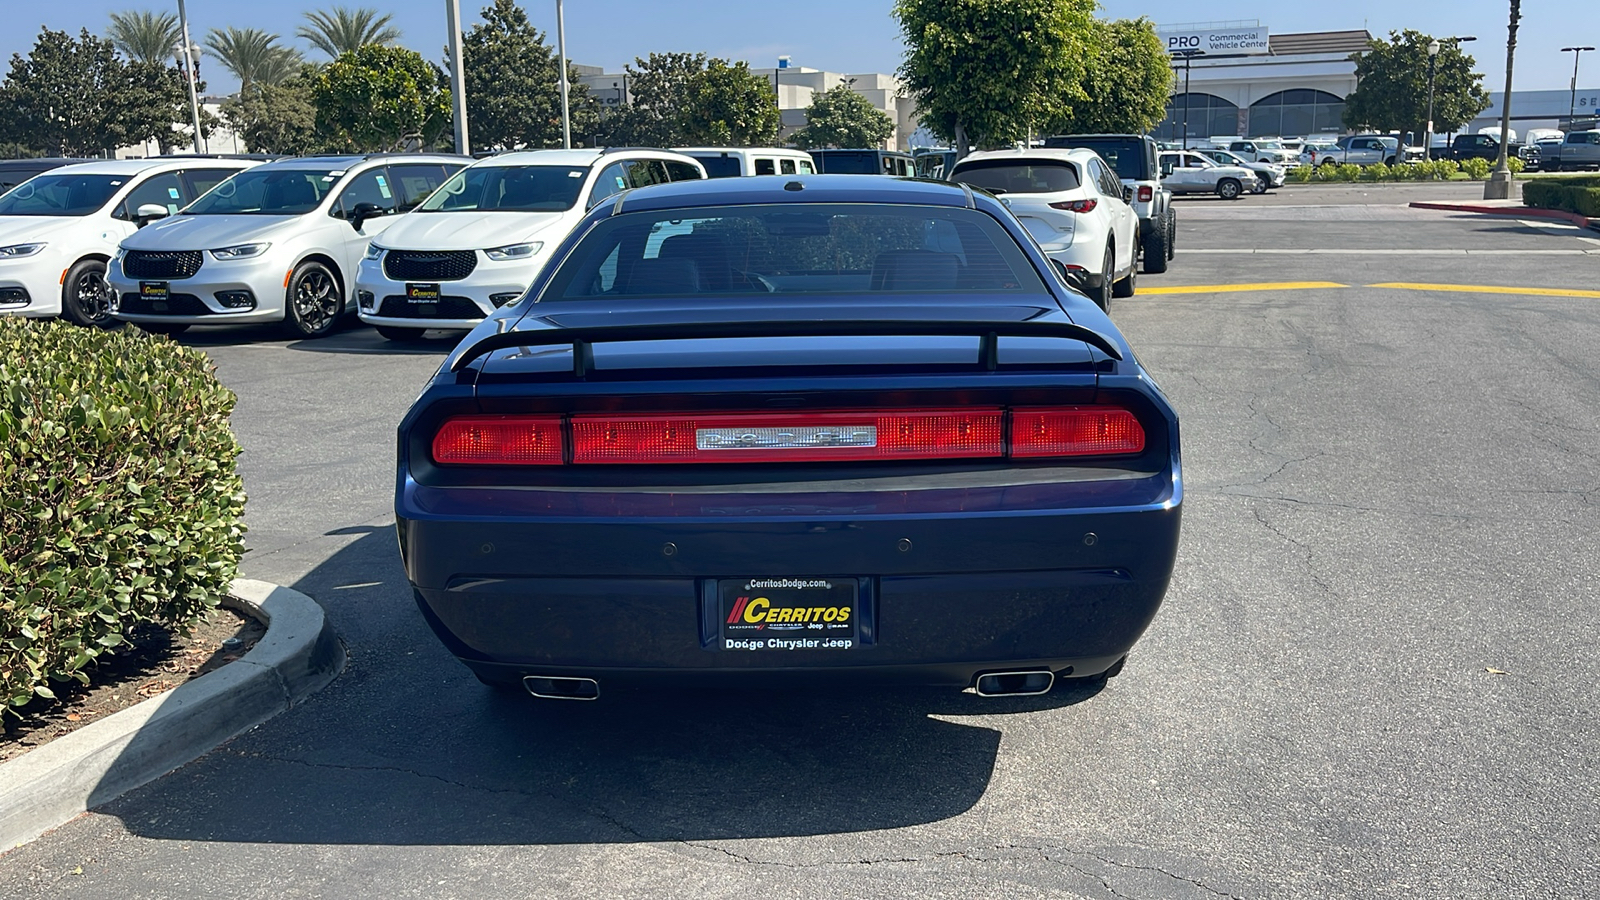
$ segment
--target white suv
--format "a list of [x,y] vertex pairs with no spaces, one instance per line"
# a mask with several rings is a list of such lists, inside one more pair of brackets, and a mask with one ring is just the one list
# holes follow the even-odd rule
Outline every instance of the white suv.
[[704,179],[706,170],[692,158],[665,150],[618,149],[614,150],[550,150],[503,153],[481,160],[456,174],[415,211],[402,218],[367,247],[357,276],[358,316],[391,340],[415,340],[428,329],[468,329],[525,291],[562,240],[600,201],[625,189],[675,181]]
[[20,183],[0,197],[0,312],[39,317],[62,315],[82,326],[106,326],[115,324],[109,313],[109,293],[105,278],[107,264],[116,252],[118,243],[150,220],[174,213],[232,174],[256,164],[251,160],[196,157],[166,157],[153,159],[92,162],[54,168]]
[[454,155],[407,154],[287,158],[262,165],[227,179],[177,215],[150,226],[125,239],[107,274],[114,293],[113,316],[151,331],[173,334],[195,325],[282,322],[291,337],[319,337],[332,331],[341,315],[352,306],[356,270],[370,240],[471,160]]
[[971,153],[956,163],[948,179],[993,193],[1015,214],[1046,255],[1081,273],[1089,295],[1104,309],[1109,309],[1110,298],[1134,295],[1139,248],[1139,216],[1125,200],[1124,188],[1116,173],[1093,151],[1081,148],[1012,150]]
[[1163,187],[1175,194],[1214,193],[1225,200],[1237,200],[1248,187],[1256,184],[1256,174],[1243,166],[1219,165],[1195,150],[1163,152],[1160,156]]

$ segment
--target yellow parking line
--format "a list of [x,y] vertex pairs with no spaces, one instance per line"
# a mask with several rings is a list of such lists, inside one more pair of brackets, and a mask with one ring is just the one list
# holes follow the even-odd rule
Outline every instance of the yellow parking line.
[[1425,291],[1503,294],[1564,297],[1600,298],[1600,291],[1593,290],[1500,286],[1414,283],[1381,283],[1367,286],[1374,288]]
[[1218,285],[1193,285],[1150,287],[1141,287],[1136,291],[1140,295],[1203,293],[1226,293],[1233,292],[1290,290],[1328,288],[1345,288],[1349,285],[1331,282],[1283,282],[1277,283],[1228,284]]

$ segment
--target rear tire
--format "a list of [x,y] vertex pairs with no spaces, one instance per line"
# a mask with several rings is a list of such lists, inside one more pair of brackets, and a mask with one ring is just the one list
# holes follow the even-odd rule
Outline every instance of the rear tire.
[[291,276],[285,299],[284,329],[291,338],[307,339],[324,337],[335,329],[344,311],[344,300],[338,280],[330,268],[322,263],[314,261],[300,263]]
[[1090,287],[1088,294],[1101,309],[1108,313],[1114,289],[1112,281],[1115,269],[1114,247],[1108,243],[1104,256],[1101,271],[1101,277],[1099,287]]
[[1166,211],[1167,233],[1167,247],[1166,256],[1169,261],[1173,259],[1175,255],[1176,233],[1176,211],[1170,208]]
[[1147,274],[1158,274],[1166,271],[1170,257],[1169,226],[1164,219],[1155,222],[1143,241],[1143,271]]
[[1113,283],[1112,290],[1112,295],[1117,298],[1126,298],[1134,296],[1136,289],[1136,284],[1138,265],[1133,265],[1126,277]]
[[76,263],[64,275],[62,285],[62,315],[79,326],[112,329],[122,325],[110,315],[109,306],[112,291],[105,277],[107,267],[105,262],[86,258]]
[[376,330],[379,335],[391,341],[400,342],[415,342],[422,339],[425,332],[424,328],[383,325],[377,325]]

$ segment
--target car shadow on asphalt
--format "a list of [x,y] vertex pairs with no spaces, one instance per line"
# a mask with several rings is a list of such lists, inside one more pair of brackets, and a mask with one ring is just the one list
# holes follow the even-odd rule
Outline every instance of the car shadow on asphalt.
[[277,325],[238,325],[197,327],[173,338],[180,343],[199,349],[232,346],[280,346],[292,350],[321,353],[384,355],[426,355],[443,356],[457,345],[465,332],[432,330],[416,341],[391,341],[381,336],[373,329],[350,317],[325,336],[313,339],[289,339]]
[[481,845],[712,840],[862,832],[932,823],[960,815],[980,802],[994,774],[1001,734],[991,717],[1050,715],[1088,700],[1101,690],[1100,682],[1063,684],[1044,696],[992,700],[950,690],[877,688],[607,693],[600,702],[543,701],[482,686],[438,644],[414,605],[396,554],[393,531],[382,528],[356,539],[293,586],[322,602],[349,649],[349,667],[332,685],[275,719],[160,780],[101,807],[134,834],[158,839],[289,844]]

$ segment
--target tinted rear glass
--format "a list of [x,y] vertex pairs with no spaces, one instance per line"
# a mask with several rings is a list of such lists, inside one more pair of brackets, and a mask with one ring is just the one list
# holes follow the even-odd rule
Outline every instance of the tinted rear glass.
[[709,178],[737,177],[742,174],[739,159],[729,156],[720,156],[710,157],[696,156],[695,158],[703,165]]
[[813,153],[821,172],[829,174],[884,174],[879,154],[873,151],[822,151]]
[[1142,141],[1123,139],[1104,139],[1061,137],[1052,137],[1045,140],[1045,146],[1053,148],[1084,148],[1093,150],[1115,171],[1120,179],[1137,180],[1148,180],[1150,176],[1145,169],[1144,150]]
[[541,300],[602,300],[620,297],[782,293],[786,296],[860,294],[877,292],[1043,294],[1046,288],[1013,238],[993,218],[973,210],[938,207],[799,203],[793,204],[634,212],[606,219],[590,232],[559,267]]
[[343,170],[315,169],[254,169],[244,171],[222,182],[185,210],[183,214],[216,215],[252,214],[263,215],[299,215],[315,210],[344,174]]
[[960,163],[950,177],[950,181],[962,183],[994,193],[1053,193],[1075,189],[1081,186],[1078,170],[1070,163],[1062,161],[986,160]]
[[576,204],[589,168],[581,166],[474,166],[461,170],[417,208],[422,212],[475,211],[561,211],[570,209]]
[[102,208],[121,187],[129,181],[129,177],[120,175],[58,174],[45,173],[18,185],[0,198],[0,216],[86,216]]

